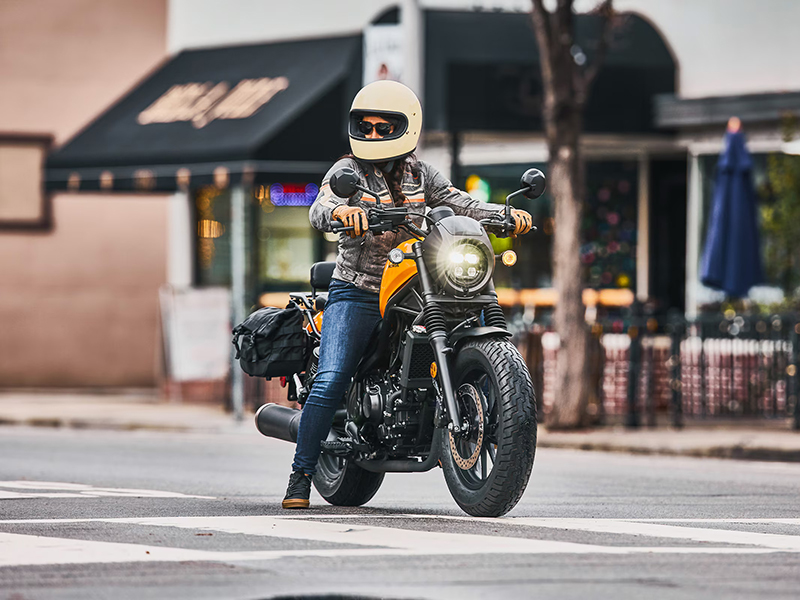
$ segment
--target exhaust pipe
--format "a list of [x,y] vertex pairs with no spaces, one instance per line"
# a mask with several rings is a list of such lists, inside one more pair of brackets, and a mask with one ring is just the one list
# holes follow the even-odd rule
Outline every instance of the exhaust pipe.
[[301,415],[301,411],[277,404],[269,403],[261,406],[257,411],[255,415],[255,421],[258,431],[265,436],[296,443]]

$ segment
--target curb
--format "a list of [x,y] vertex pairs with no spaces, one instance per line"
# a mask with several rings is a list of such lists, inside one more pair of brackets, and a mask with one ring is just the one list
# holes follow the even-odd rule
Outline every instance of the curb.
[[[546,448],[604,452],[634,455],[652,455],[774,462],[800,463],[800,449],[737,445],[725,446],[691,447],[680,449],[665,447],[617,444],[605,442],[581,441],[553,441],[539,438],[537,448]],[[190,426],[174,424],[152,423],[134,421],[128,422],[118,422],[73,418],[41,417],[17,419],[0,416],[0,426],[109,431],[148,431],[166,433],[221,433],[240,425],[231,417],[223,424],[205,426]],[[249,421],[247,416],[241,423]]]
[[698,447],[682,449],[655,447],[617,445],[599,442],[557,442],[539,441],[538,448],[566,449],[586,451],[596,451],[642,455],[684,456],[688,457],[775,462],[800,462],[800,449],[785,449],[762,447],[747,447],[742,445]]
[[[0,416],[0,426],[19,427],[32,427],[39,428],[120,431],[145,431],[183,433],[214,433],[224,431],[226,426],[212,426],[204,427],[134,422],[109,422],[75,419],[43,418],[19,419],[11,419]],[[231,419],[231,425],[235,426],[236,422]]]

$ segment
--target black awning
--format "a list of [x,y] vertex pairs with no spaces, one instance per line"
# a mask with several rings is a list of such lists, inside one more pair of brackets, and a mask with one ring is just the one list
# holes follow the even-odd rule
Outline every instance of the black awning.
[[254,177],[264,173],[283,175],[320,175],[333,159],[346,151],[345,106],[361,79],[361,36],[185,51],[174,57],[61,148],[50,155],[47,164],[47,188],[52,189],[114,189],[173,190],[186,184],[212,179],[216,175],[230,182],[241,176]]
[[[431,10],[425,12],[425,126],[427,130],[486,131],[541,131],[543,92],[537,44],[529,13]],[[585,131],[595,133],[637,133],[654,131],[653,100],[654,95],[674,92],[676,67],[668,47],[657,31],[644,18],[631,14],[620,25],[590,94],[585,116]],[[577,15],[575,19],[575,51],[581,51],[591,62],[599,37],[602,20],[595,15]]]
[[684,99],[671,94],[659,96],[655,99],[656,123],[660,128],[716,127],[725,125],[730,117],[737,116],[745,123],[766,122],[778,122],[786,115],[800,113],[800,91],[743,95]]

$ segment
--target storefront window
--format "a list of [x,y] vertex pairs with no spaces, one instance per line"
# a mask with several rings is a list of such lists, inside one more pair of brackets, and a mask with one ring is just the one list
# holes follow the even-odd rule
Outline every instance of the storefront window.
[[[256,186],[247,197],[245,219],[246,282],[249,302],[256,302],[264,292],[302,290],[309,289],[309,272],[312,264],[335,254],[335,242],[326,241],[322,234],[311,227],[308,217],[309,206],[316,196],[316,188],[298,184],[274,184],[265,186]],[[195,209],[195,252],[196,286],[231,286],[230,224],[231,190],[221,190],[213,186],[205,186],[194,191]]]
[[311,183],[278,183],[256,186],[253,192],[253,207],[252,216],[254,245],[253,252],[255,279],[253,283],[257,294],[268,292],[310,290],[309,275],[311,266],[316,262],[329,259],[331,253],[335,258],[336,244],[336,235],[329,240],[311,226],[309,219],[309,210],[318,192],[318,185]]
[[[587,193],[581,230],[581,259],[584,266],[584,281],[592,288],[635,288],[636,257],[638,164],[634,161],[604,161],[588,163],[586,173]],[[517,252],[519,260],[513,269],[498,268],[495,277],[496,287],[535,288],[552,287],[552,238],[555,226],[552,208],[552,199],[547,192],[537,200],[521,199],[514,201],[514,206],[528,211],[539,230],[520,238],[495,241],[495,251],[513,248]],[[532,165],[526,164],[470,166],[463,169],[468,175],[461,183],[475,198],[503,204],[506,195],[518,188],[520,175]],[[546,165],[540,164],[534,166],[546,171]]]
[[214,186],[203,186],[194,193],[196,221],[196,285],[201,286],[231,286],[230,256],[230,190],[218,188]]
[[274,207],[268,212],[260,211],[256,240],[259,264],[258,275],[258,286],[262,291],[289,288],[307,288],[310,266],[319,259],[315,250],[317,235],[310,225],[308,217],[308,207],[287,207]]
[[581,260],[584,266],[584,279],[590,287],[597,289],[604,288],[620,288],[635,289],[636,263],[638,163],[633,161],[588,162],[586,170],[586,201],[583,208]]

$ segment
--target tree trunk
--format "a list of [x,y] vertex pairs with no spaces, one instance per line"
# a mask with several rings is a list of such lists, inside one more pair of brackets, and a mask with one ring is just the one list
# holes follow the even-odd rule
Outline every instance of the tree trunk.
[[554,317],[555,329],[560,338],[555,386],[556,398],[546,421],[548,428],[553,429],[577,428],[585,425],[589,395],[588,390],[587,336],[585,318],[585,310],[582,299],[583,286],[580,258],[580,230],[584,192],[583,187],[583,166],[577,143],[578,132],[576,123],[574,131],[567,132],[560,144],[552,145],[549,166],[549,176],[551,193],[555,199],[555,226],[553,248],[554,281],[558,296]]
[[577,428],[587,425],[590,377],[588,355],[588,335],[582,298],[583,284],[580,256],[582,204],[584,197],[584,165],[580,155],[579,142],[583,126],[583,114],[591,84],[602,62],[607,45],[613,0],[604,0],[597,9],[605,17],[594,63],[587,70],[581,67],[586,58],[582,51],[574,42],[573,0],[558,0],[552,12],[545,9],[543,0],[533,0],[532,21],[537,39],[544,91],[543,120],[550,155],[548,181],[555,205],[555,228],[553,248],[553,270],[558,299],[554,316],[555,329],[560,338],[555,385],[555,400],[545,422],[549,429]]

